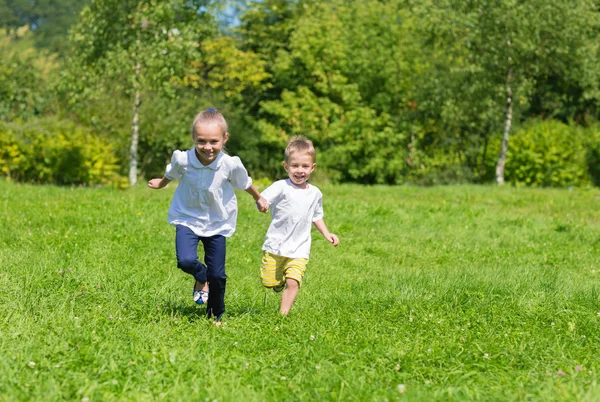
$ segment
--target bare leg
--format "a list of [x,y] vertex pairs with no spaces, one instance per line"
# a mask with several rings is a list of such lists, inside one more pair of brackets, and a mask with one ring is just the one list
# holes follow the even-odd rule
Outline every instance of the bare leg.
[[280,309],[280,313],[286,315],[288,314],[297,296],[299,289],[299,284],[295,279],[287,278],[286,281],[286,287],[284,291],[283,290],[281,305]]

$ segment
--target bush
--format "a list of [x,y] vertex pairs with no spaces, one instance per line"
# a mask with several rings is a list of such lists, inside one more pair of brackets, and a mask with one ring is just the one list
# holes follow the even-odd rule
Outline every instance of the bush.
[[456,153],[450,152],[443,149],[429,149],[425,152],[416,148],[414,151],[410,152],[407,161],[410,167],[407,176],[407,182],[415,184],[428,186],[435,185],[443,185],[471,183],[476,181],[475,176],[469,167],[463,164],[459,159]]
[[600,126],[594,126],[586,130],[585,140],[586,144],[586,161],[589,175],[592,182],[595,186],[600,186]]
[[587,136],[588,130],[578,127],[551,120],[533,120],[515,132],[509,141],[506,166],[506,181],[518,185],[526,185],[538,187],[553,187],[582,186],[591,184],[590,170],[586,158],[587,149],[590,145]]
[[123,178],[118,175],[117,159],[114,155],[112,147],[95,134],[70,122],[48,118],[31,120],[26,123],[0,123],[0,171],[2,175],[14,181],[44,184],[73,185],[90,185],[107,184],[122,185]]

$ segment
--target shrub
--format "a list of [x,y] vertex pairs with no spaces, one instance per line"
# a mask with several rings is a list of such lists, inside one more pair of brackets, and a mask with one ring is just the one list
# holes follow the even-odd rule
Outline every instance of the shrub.
[[600,186],[600,126],[593,126],[586,130],[585,140],[586,146],[586,162],[589,176],[594,185]]
[[70,185],[87,185],[110,184],[121,185],[123,179],[117,175],[118,168],[112,147],[96,134],[71,122],[50,118],[31,120],[27,122],[0,123],[0,173],[14,181],[47,184]]
[[524,185],[546,187],[560,187],[589,185],[591,182],[586,155],[587,142],[585,129],[551,120],[532,120],[516,131],[510,138],[506,166],[506,180],[517,185]]

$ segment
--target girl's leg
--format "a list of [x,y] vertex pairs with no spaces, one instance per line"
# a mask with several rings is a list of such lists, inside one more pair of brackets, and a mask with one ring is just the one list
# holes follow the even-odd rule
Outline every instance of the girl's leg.
[[226,237],[219,235],[206,238],[200,238],[204,245],[205,255],[205,263],[207,267],[207,277],[209,284],[209,297],[207,305],[207,317],[214,317],[218,322],[225,311],[225,305],[224,301],[226,285],[225,261],[226,259]]
[[185,272],[192,275],[203,287],[207,281],[207,267],[198,260],[198,244],[200,239],[192,230],[185,226],[177,225],[176,228],[176,246],[177,266]]
[[284,291],[283,291],[280,310],[280,313],[286,315],[288,314],[297,296],[299,289],[299,283],[295,279],[287,278],[286,281],[286,286]]

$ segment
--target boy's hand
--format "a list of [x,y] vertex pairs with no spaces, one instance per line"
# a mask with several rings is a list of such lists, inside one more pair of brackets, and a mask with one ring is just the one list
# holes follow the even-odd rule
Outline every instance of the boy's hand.
[[261,196],[256,202],[256,204],[257,208],[260,212],[265,213],[268,211],[269,205],[268,201],[263,197]]
[[336,247],[339,243],[339,239],[338,238],[335,234],[329,233],[329,234],[327,237],[326,235],[326,239]]

